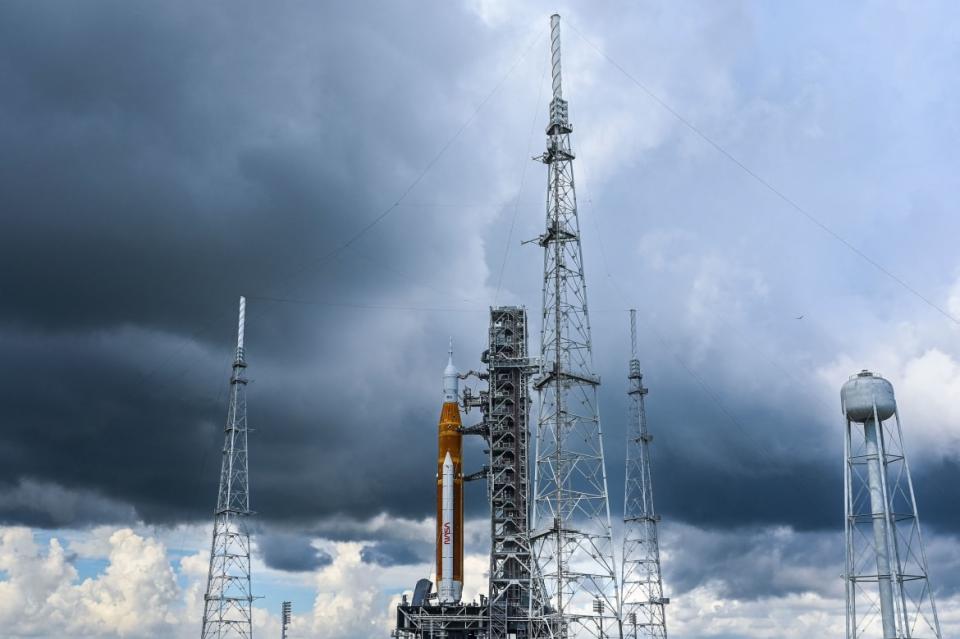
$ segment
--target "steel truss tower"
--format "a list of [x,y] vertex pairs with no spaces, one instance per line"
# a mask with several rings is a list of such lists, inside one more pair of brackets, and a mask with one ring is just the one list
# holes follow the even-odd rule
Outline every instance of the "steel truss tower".
[[556,627],[559,637],[607,637],[620,635],[618,583],[612,544],[611,525],[601,428],[597,404],[598,377],[593,371],[591,339],[575,191],[567,103],[562,96],[561,84],[559,15],[551,16],[551,42],[553,95],[547,132],[547,150],[539,159],[548,166],[546,232],[537,239],[544,250],[544,271],[540,371],[533,385],[539,395],[532,542],[535,559],[544,580],[549,610],[544,617]]
[[488,348],[483,359],[488,369],[487,400],[483,406],[485,432],[489,446],[489,493],[491,505],[491,548],[489,582],[490,639],[526,639],[550,635],[543,621],[543,585],[536,575],[530,543],[528,522],[529,504],[529,409],[528,380],[536,369],[528,355],[527,311],[523,307],[505,306],[491,309]]
[[881,638],[885,639],[926,638],[942,639],[934,598],[928,578],[927,564],[911,477],[904,449],[900,420],[892,385],[885,379],[865,370],[847,380],[841,391],[842,407],[846,418],[845,441],[845,531],[846,639]]
[[205,595],[201,639],[251,639],[253,635],[252,626],[252,600],[250,565],[250,539],[247,522],[250,515],[247,432],[245,360],[244,343],[245,313],[245,298],[240,297],[237,352],[230,381],[231,390],[222,459],[217,506],[215,513],[207,587]]
[[648,433],[644,398],[648,391],[643,385],[643,377],[637,355],[636,310],[630,309],[631,355],[628,374],[630,407],[626,446],[626,465],[624,511],[624,529],[621,584],[622,590],[624,631],[626,636],[665,639],[667,635],[664,605],[670,602],[663,594],[660,564],[658,533],[659,515],[655,514],[650,456],[650,444],[654,438]]

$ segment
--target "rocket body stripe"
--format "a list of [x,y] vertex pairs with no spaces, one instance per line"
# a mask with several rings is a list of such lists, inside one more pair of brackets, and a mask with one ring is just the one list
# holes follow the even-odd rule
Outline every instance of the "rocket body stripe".
[[463,587],[463,489],[461,421],[458,404],[458,374],[452,362],[452,345],[450,359],[443,376],[443,403],[438,427],[436,565],[438,584],[437,592],[441,603],[455,603],[460,601]]

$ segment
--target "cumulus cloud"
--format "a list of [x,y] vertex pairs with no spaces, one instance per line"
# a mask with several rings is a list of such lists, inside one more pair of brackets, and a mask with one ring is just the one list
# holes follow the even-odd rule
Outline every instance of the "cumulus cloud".
[[[209,551],[198,551],[173,562],[165,545],[155,535],[141,534],[129,528],[102,528],[82,535],[87,543],[65,543],[53,536],[44,546],[32,531],[23,527],[0,527],[0,620],[5,636],[53,638],[57,637],[146,639],[156,637],[184,638],[195,636],[201,619]],[[94,575],[82,578],[76,564],[78,556],[103,559],[104,567]],[[278,630],[277,617],[258,609],[255,614],[255,629],[269,634]]]
[[77,582],[77,571],[70,562],[66,551],[56,538],[51,539],[46,549],[39,547],[28,528],[4,528],[0,533],[0,568],[8,576],[0,585],[5,605],[0,614],[3,626],[12,633],[85,637],[92,636],[148,637],[168,633],[177,620],[172,613],[180,593],[163,546],[156,541],[139,536],[129,529],[119,529],[109,537],[108,565],[102,574]]

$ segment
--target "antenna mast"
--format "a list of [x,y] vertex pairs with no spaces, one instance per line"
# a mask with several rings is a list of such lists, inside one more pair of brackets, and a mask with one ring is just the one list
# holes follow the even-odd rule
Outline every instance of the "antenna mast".
[[245,318],[245,297],[240,297],[237,351],[230,380],[231,394],[226,425],[217,505],[215,513],[207,587],[205,595],[201,639],[252,639],[252,600],[250,565],[250,540],[247,519],[250,515],[247,432],[245,358],[244,340]]
[[575,192],[567,102],[562,97],[560,49],[560,16],[554,14],[551,18],[551,52],[553,91],[547,135],[547,150],[539,159],[548,166],[546,232],[537,239],[544,252],[544,268],[540,371],[533,384],[540,397],[536,445],[533,551],[545,586],[548,608],[545,619],[558,637],[603,638],[620,635],[618,587],[613,553],[610,514],[600,420],[597,407],[598,376],[593,372],[592,349]]
[[665,613],[665,605],[670,601],[663,596],[658,537],[659,515],[654,514],[653,489],[649,448],[653,439],[647,428],[644,397],[649,391],[643,385],[643,378],[637,353],[636,309],[630,309],[631,351],[628,377],[629,381],[630,415],[626,445],[626,468],[624,510],[624,531],[622,560],[623,618],[627,636],[644,637],[663,639],[667,637]]

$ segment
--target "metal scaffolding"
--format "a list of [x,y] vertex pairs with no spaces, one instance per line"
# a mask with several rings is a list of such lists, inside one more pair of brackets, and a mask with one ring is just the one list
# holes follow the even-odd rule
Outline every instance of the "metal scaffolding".
[[507,306],[490,309],[488,349],[483,357],[488,369],[487,401],[483,405],[485,432],[489,446],[489,493],[491,508],[491,544],[489,590],[490,639],[521,639],[549,636],[538,619],[543,615],[543,583],[537,578],[530,545],[528,521],[529,503],[529,410],[528,379],[537,369],[528,356],[527,312],[524,307]]
[[561,637],[607,637],[620,635],[618,582],[612,544],[611,525],[601,428],[597,404],[598,377],[593,370],[591,339],[575,191],[567,102],[563,99],[561,85],[559,15],[551,16],[551,44],[553,89],[546,151],[539,159],[548,166],[546,232],[537,239],[544,251],[543,302],[540,370],[533,386],[539,393],[532,542],[535,559],[544,580],[549,611],[544,616]]
[[623,616],[625,637],[665,639],[667,635],[665,613],[665,605],[670,601],[663,596],[658,535],[659,515],[655,514],[650,456],[650,445],[653,439],[647,429],[645,399],[648,389],[644,387],[637,351],[636,310],[630,309],[631,357],[629,364],[629,420],[626,442],[626,462],[624,504],[624,529],[621,582],[623,601]]
[[225,434],[217,504],[213,529],[211,552],[202,623],[201,639],[251,639],[253,635],[252,626],[252,600],[250,565],[250,539],[247,520],[250,515],[247,432],[245,360],[244,341],[245,315],[245,298],[240,297],[238,343],[230,381],[231,391]]
[[397,623],[392,635],[400,639],[487,639],[489,615],[486,602],[449,604],[431,603],[410,604],[404,595],[404,600],[397,608]]

